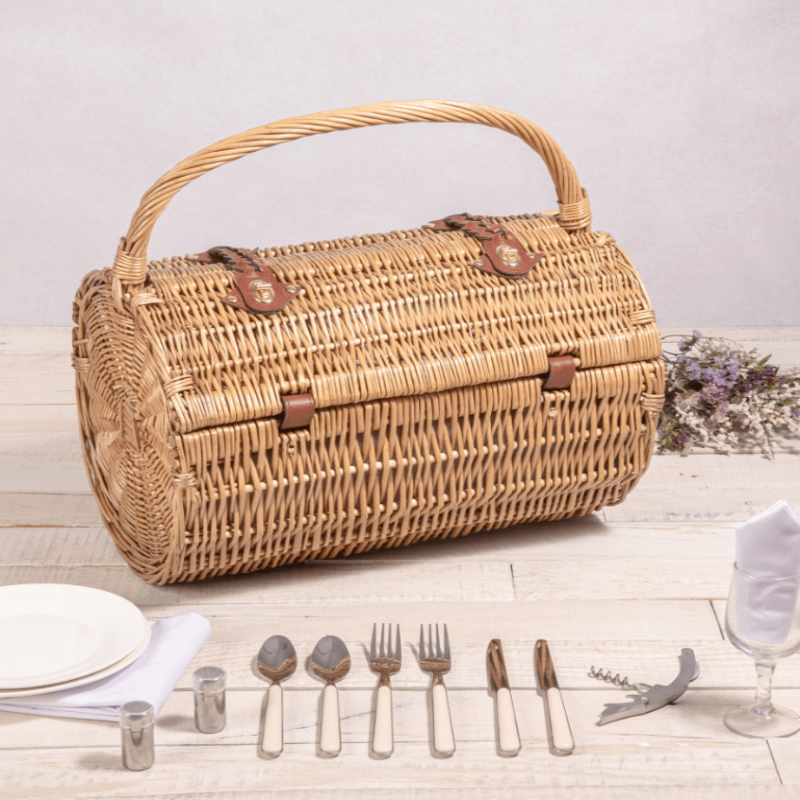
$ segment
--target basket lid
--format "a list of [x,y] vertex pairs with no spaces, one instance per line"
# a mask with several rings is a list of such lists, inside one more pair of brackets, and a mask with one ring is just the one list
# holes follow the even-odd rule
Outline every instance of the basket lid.
[[181,432],[282,415],[284,395],[311,394],[317,410],[386,398],[425,394],[546,374],[549,356],[574,355],[581,369],[658,357],[662,349],[648,299],[635,268],[607,233],[567,233],[552,215],[492,218],[509,228],[530,251],[544,256],[524,279],[508,280],[473,267],[482,254],[480,242],[460,232],[437,232],[425,228],[259,251],[278,280],[301,289],[288,305],[266,317],[221,302],[234,285],[234,273],[221,264],[208,264],[189,256],[150,264],[147,282],[131,300],[148,354],[147,371],[159,375],[168,403],[172,429]]

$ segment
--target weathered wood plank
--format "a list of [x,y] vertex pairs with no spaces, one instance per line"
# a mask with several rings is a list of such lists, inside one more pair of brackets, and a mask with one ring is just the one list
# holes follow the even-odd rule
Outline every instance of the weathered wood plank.
[[[453,788],[439,787],[434,789],[410,787],[402,789],[402,800],[730,800],[733,794],[731,786],[664,784],[605,787],[593,786],[527,786],[523,788],[503,785],[502,778],[498,777],[494,785]],[[148,795],[146,800],[285,800],[298,797],[294,790],[265,788],[257,791],[221,790]],[[362,789],[357,787],[343,789],[326,785],[325,800],[398,800],[398,790],[378,788]],[[797,800],[800,796],[800,786],[752,785],[747,786],[747,800]],[[144,800],[145,795],[137,795],[126,800]]]
[[515,592],[518,599],[532,601],[555,596],[566,599],[721,599],[727,595],[731,569],[731,558],[662,558],[655,560],[648,556],[629,558],[597,558],[590,564],[577,565],[574,559],[535,559],[513,562]]
[[777,366],[783,370],[800,366],[800,341],[796,340],[774,341],[767,341],[743,340],[736,342],[747,350],[756,349],[762,357],[770,356],[769,363]]
[[[793,787],[800,794],[800,761],[797,757],[797,750],[798,744],[797,733],[793,737],[770,739],[770,747],[778,773],[783,784]],[[800,712],[800,699],[795,699],[792,703],[782,694],[776,694],[775,702],[787,706],[796,712]],[[743,698],[742,703],[752,701],[752,697]]]
[[15,493],[50,494],[57,492],[64,494],[92,494],[86,475],[77,426],[71,433],[36,433],[32,432],[0,433],[0,484],[3,494]]
[[71,353],[72,343],[72,328],[68,326],[48,327],[30,327],[0,326],[0,361],[5,354],[31,354],[61,352]]
[[610,522],[656,521],[679,520],[685,521],[716,520],[740,521],[760,512],[782,498],[800,508],[800,456],[780,453],[773,461],[758,455],[727,456],[710,454],[697,457],[660,456],[653,459],[651,467],[622,504],[603,508],[603,518]]
[[54,566],[90,566],[123,565],[124,561],[117,551],[109,534],[104,527],[76,528],[39,528],[12,527],[0,529],[0,566],[29,566],[33,567]]
[[[78,439],[78,426],[77,405],[27,405],[19,404],[0,405],[0,434],[12,433],[37,434],[68,433]],[[19,400],[25,399],[23,395]]]
[[[689,600],[639,601],[580,601],[555,598],[534,603],[505,601],[405,603],[391,602],[318,605],[306,599],[313,590],[313,585],[307,585],[305,598],[296,604],[257,605],[241,604],[196,604],[190,609],[209,617],[212,625],[212,638],[206,649],[217,641],[259,646],[270,634],[283,633],[300,642],[313,643],[326,632],[335,632],[347,642],[365,648],[375,622],[390,621],[400,625],[403,639],[413,649],[418,641],[419,625],[437,622],[448,624],[452,648],[468,647],[481,655],[474,663],[482,667],[486,647],[491,637],[532,647],[538,638],[562,641],[605,642],[669,642],[662,647],[671,651],[676,641],[704,641],[716,644],[720,641],[719,624],[708,601]],[[155,619],[187,612],[185,605],[141,606],[148,618]],[[459,658],[450,674],[458,676],[467,661]],[[472,673],[467,670],[464,680],[469,681]],[[660,643],[652,650],[663,652]]]
[[781,454],[770,460],[759,454],[730,456],[718,454],[709,454],[697,459],[669,454],[654,458],[648,471],[644,474],[634,492],[657,490],[670,490],[674,488],[703,490],[712,489],[747,489],[793,487],[800,483],[800,455]]
[[75,379],[71,364],[71,350],[57,353],[33,354],[26,355],[4,354],[0,360],[0,405],[9,404],[15,405],[20,403],[20,398],[24,398],[26,404],[75,404]]
[[[447,623],[452,647],[479,654],[473,664],[465,657],[454,661],[452,675],[458,676],[463,668],[467,687],[474,686],[474,669],[481,670],[488,640],[497,637],[508,643],[517,642],[524,652],[526,642],[530,649],[538,638],[559,641],[579,641],[611,647],[626,642],[656,643],[650,652],[670,658],[676,642],[720,642],[720,631],[714,614],[708,601],[686,600],[644,601],[583,601],[552,599],[540,602],[476,601],[399,602],[388,598],[375,602],[357,602],[343,596],[338,603],[315,603],[314,583],[299,584],[294,603],[255,604],[222,597],[222,602],[184,602],[180,595],[188,586],[169,587],[173,596],[161,604],[139,604],[148,619],[158,619],[192,611],[205,615],[212,624],[212,638],[203,651],[220,658],[226,647],[244,646],[236,652],[245,654],[240,669],[241,681],[250,680],[245,676],[263,640],[276,633],[288,634],[295,642],[312,644],[330,631],[357,648],[366,646],[375,622],[390,621],[400,625],[403,639],[412,649],[403,651],[410,665],[421,623]],[[33,571],[27,574],[27,582],[43,582],[65,576]],[[532,658],[522,658],[523,671]],[[583,657],[574,669],[583,671]]]
[[715,489],[701,490],[676,488],[672,490],[660,489],[656,490],[637,487],[619,506],[606,506],[601,512],[604,519],[609,522],[643,523],[672,521],[695,522],[726,522],[736,524],[764,511],[780,499],[784,499],[794,508],[800,508],[800,486],[744,489]]
[[24,527],[28,526],[43,527],[52,526],[75,527],[96,527],[103,524],[96,501],[92,495],[76,495],[56,493],[27,493],[23,494],[15,493],[6,494],[0,493],[0,527]]
[[413,569],[399,569],[391,562],[376,562],[368,572],[359,563],[342,560],[317,564],[313,563],[246,575],[235,575],[189,584],[155,586],[146,584],[125,566],[81,567],[30,567],[24,566],[0,567],[0,585],[33,582],[62,583],[89,586],[122,595],[138,605],[168,604],[186,606],[201,604],[277,604],[306,602],[312,594],[318,604],[401,602],[439,602],[514,601],[511,571],[507,563],[497,562],[438,565],[430,562],[416,564]]
[[460,742],[454,757],[446,760],[432,758],[427,744],[415,743],[398,746],[390,760],[371,759],[365,743],[344,743],[340,756],[334,760],[318,758],[313,743],[289,744],[280,759],[259,759],[255,744],[162,746],[156,766],[144,773],[132,773],[119,769],[119,746],[60,749],[13,750],[0,753],[0,768],[6,777],[10,798],[52,798],[55,787],[61,800],[77,797],[124,797],[145,793],[262,789],[269,785],[302,792],[318,791],[320,786],[332,785],[390,789],[405,793],[413,789],[459,787],[498,788],[560,786],[640,786],[644,784],[733,786],[748,785],[780,785],[767,744],[759,741],[729,741],[722,732],[718,739],[703,740],[692,737],[637,737],[635,741],[610,734],[607,743],[581,745],[569,758],[554,758],[543,744],[523,749],[517,758],[499,759],[491,743]]
[[[651,523],[644,527],[635,523],[604,523],[598,514],[555,522],[533,523],[495,531],[480,532],[453,539],[437,539],[398,549],[373,551],[348,558],[350,562],[359,561],[367,568],[376,561],[406,562],[503,561],[510,563],[516,560],[622,558],[644,554],[651,558],[719,558],[725,554],[734,555],[734,523]],[[27,565],[35,566],[64,565],[86,566],[122,563],[109,534],[103,527],[79,528],[13,528],[0,528],[0,566]]]

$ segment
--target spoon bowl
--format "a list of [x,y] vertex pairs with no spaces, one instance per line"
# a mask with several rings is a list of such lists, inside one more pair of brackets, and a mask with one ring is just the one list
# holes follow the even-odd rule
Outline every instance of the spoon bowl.
[[285,680],[295,672],[297,665],[297,655],[294,647],[287,637],[275,634],[265,641],[258,654],[257,662],[259,673],[272,680],[267,696],[262,739],[262,750],[269,756],[277,756],[283,751],[283,703],[281,681]]
[[295,649],[291,642],[287,637],[280,635],[274,635],[264,642],[259,652],[257,662],[258,669],[261,674],[275,682],[283,681],[293,674],[297,666],[297,657]]
[[344,642],[336,636],[329,635],[319,640],[312,653],[311,660],[314,674],[326,681],[323,698],[322,718],[320,740],[320,750],[327,755],[334,756],[341,751],[341,740],[338,692],[335,683],[340,680],[349,672],[351,664],[349,652]]

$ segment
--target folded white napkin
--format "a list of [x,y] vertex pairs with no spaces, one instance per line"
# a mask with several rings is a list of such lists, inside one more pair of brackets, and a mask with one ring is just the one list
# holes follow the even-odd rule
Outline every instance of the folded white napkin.
[[800,573],[800,520],[785,500],[781,500],[765,511],[755,516],[736,529],[736,564],[739,570],[737,577],[736,613],[738,634],[753,641],[769,644],[784,642],[790,630],[800,584],[800,578],[790,579]]
[[157,715],[184,673],[210,636],[211,629],[209,620],[195,612],[151,622],[151,639],[146,649],[134,662],[116,674],[79,687],[28,697],[0,699],[0,710],[31,714],[111,721],[116,723],[120,706],[131,700],[144,700],[152,704]]

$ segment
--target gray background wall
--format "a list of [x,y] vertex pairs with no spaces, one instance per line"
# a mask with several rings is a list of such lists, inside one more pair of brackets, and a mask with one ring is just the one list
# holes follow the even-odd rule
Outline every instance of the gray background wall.
[[[595,229],[611,231],[640,270],[662,326],[800,325],[798,191],[800,159],[800,5],[794,0],[539,1],[407,0],[396,2],[275,2],[271,0],[128,0],[122,4],[96,0],[5,0],[0,38],[0,115],[4,167],[0,187],[0,325],[68,325],[72,298],[84,272],[108,265],[145,188],[183,157],[236,132],[294,115],[389,99],[444,98],[488,104],[515,111],[549,130],[570,157],[592,201]],[[488,128],[460,125],[404,125],[319,136],[264,151],[209,174],[180,193],[155,227],[150,257],[197,252],[218,244],[249,246],[282,244],[414,226],[450,212],[519,213],[553,208],[555,193],[536,155],[515,138]]]

